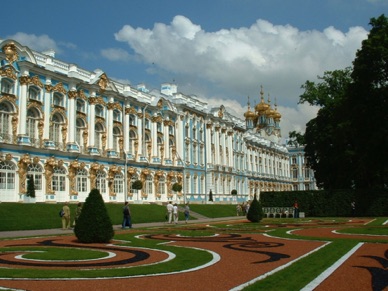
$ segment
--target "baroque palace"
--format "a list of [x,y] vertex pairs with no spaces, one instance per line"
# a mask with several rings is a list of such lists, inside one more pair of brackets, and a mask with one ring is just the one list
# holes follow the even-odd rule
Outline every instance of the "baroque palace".
[[[297,174],[312,170],[297,164],[296,157],[303,157],[303,150],[292,156],[286,146],[280,144],[280,113],[267,102],[261,89],[261,101],[251,109],[248,99],[248,110],[242,119],[233,115],[222,105],[216,108],[209,108],[207,103],[177,91],[177,85],[168,83],[162,84],[160,90],[149,91],[143,84],[135,87],[112,80],[102,70],[88,71],[71,64],[57,60],[53,51],[37,52],[12,40],[0,40],[0,78],[1,82],[0,109],[0,202],[20,202],[31,200],[26,195],[28,179],[33,178],[36,196],[34,202],[84,202],[92,188],[98,188],[106,202],[116,202],[131,201],[135,203],[177,201],[175,202],[206,203],[211,192],[214,202],[246,201],[262,191],[304,190],[313,188],[314,183],[312,175],[301,179]],[[141,190],[132,189],[132,183],[139,179],[144,183]],[[182,184],[182,191],[174,192],[171,187],[175,183]],[[231,195],[231,190],[236,190],[238,195]]]

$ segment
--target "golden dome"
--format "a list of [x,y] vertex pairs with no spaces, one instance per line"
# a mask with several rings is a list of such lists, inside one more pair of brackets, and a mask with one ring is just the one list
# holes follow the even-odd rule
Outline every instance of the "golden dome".
[[263,95],[264,95],[263,88],[261,85],[261,89],[260,93],[261,97],[261,101],[255,106],[255,111],[259,113],[259,115],[265,114],[263,113],[270,108],[270,105],[266,103],[265,103]]
[[247,119],[254,119],[256,118],[256,114],[250,110],[250,106],[249,97],[248,95],[248,108],[247,112],[244,113],[244,117]]

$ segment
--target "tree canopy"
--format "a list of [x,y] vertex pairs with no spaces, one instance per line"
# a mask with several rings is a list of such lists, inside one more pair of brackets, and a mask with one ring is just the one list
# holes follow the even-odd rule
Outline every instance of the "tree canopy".
[[307,103],[320,106],[317,117],[309,121],[306,126],[306,130],[303,135],[295,132],[290,133],[293,143],[304,143],[307,163],[314,170],[318,186],[325,189],[356,188],[387,188],[388,173],[387,168],[388,109],[387,105],[388,89],[388,19],[382,14],[378,19],[372,18],[370,22],[372,28],[367,39],[362,42],[362,47],[357,53],[352,68],[347,68],[324,73],[323,77],[319,77],[319,83],[308,81],[301,87],[306,91],[300,96],[300,103]]

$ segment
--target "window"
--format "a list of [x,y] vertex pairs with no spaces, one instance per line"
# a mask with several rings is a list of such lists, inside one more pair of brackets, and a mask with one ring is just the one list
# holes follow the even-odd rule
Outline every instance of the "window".
[[85,107],[85,102],[83,100],[79,99],[77,99],[76,104],[76,110],[79,112],[85,113],[86,112]]
[[[31,143],[34,144],[37,142],[39,142],[38,139],[38,130],[37,126],[39,117],[39,113],[37,109],[35,108],[29,108],[27,112],[27,134],[30,138]],[[39,145],[39,144],[40,143],[36,144]]]
[[162,125],[159,121],[157,124],[157,132],[162,133]]
[[297,168],[293,168],[292,171],[292,177],[294,180],[298,179],[298,169]]
[[65,168],[61,167],[54,167],[53,175],[52,180],[52,190],[57,191],[65,191],[66,189],[66,172]]
[[195,126],[192,131],[192,139],[197,139],[196,130]]
[[12,132],[11,125],[11,115],[13,112],[11,105],[7,102],[4,102],[0,103],[0,133],[4,140],[5,135],[9,134]]
[[304,170],[305,178],[305,179],[309,179],[310,177],[310,169],[306,167]]
[[190,194],[190,177],[188,174],[185,178],[185,192],[186,194]]
[[82,135],[84,130],[85,130],[86,126],[86,125],[85,121],[81,118],[77,118],[76,121],[76,141],[78,145],[82,145],[83,143]]
[[97,123],[95,126],[95,142],[94,146],[98,149],[101,149],[102,147],[102,137],[105,132],[103,125],[101,123]]
[[145,119],[145,129],[149,129],[150,131],[150,123],[149,119]]
[[138,190],[132,188],[133,181],[134,182],[139,179],[138,178],[136,175],[133,175],[131,178],[129,188],[129,192],[132,196],[138,193]]
[[63,95],[57,92],[55,92],[53,96],[53,103],[54,105],[64,107],[64,99]]
[[145,186],[145,192],[147,195],[151,195],[153,193],[152,188],[153,188],[152,177],[151,175],[148,175],[146,179]]
[[14,82],[8,79],[4,78],[1,81],[1,91],[2,93],[11,94],[13,93]]
[[297,158],[296,157],[292,157],[292,164],[297,164]]
[[36,191],[42,190],[42,175],[43,171],[42,167],[38,164],[29,164],[28,167],[27,172],[27,176],[32,176],[34,181],[34,186]]
[[118,127],[114,127],[113,130],[113,150],[117,152],[119,151],[119,139],[121,135],[121,131]]
[[4,190],[8,190],[15,189],[15,168],[16,168],[14,164],[8,161],[4,161],[0,162],[0,189]]
[[28,96],[30,100],[35,100],[40,101],[40,90],[38,88],[34,87],[30,87],[28,92]]
[[131,130],[129,133],[129,153],[134,154],[135,146],[134,144],[137,139],[137,137],[135,131]]
[[121,122],[121,112],[118,110],[114,110],[113,113],[113,120],[116,121]]
[[129,124],[133,126],[136,126],[136,120],[135,115],[131,114],[130,116],[129,114]]
[[169,133],[170,135],[174,135],[174,127],[170,125],[169,128]]
[[159,190],[159,194],[163,195],[164,193],[165,195],[165,177],[161,177],[159,180],[159,187],[158,185],[159,189],[157,190]]
[[105,194],[106,192],[106,173],[100,170],[98,170],[96,176],[96,187],[100,192],[101,194]]
[[61,114],[60,114],[57,113],[52,116],[51,121],[50,131],[49,136],[50,134],[50,140],[54,142],[57,149],[58,148],[59,148],[62,143],[61,142],[61,131],[62,125],[64,122],[64,120]]
[[95,115],[100,117],[104,117],[104,109],[101,105],[97,104],[95,107]]
[[121,173],[116,173],[114,177],[114,193],[119,194],[117,193],[122,193],[124,192],[123,187],[123,181],[124,183],[123,174]]
[[88,174],[86,169],[78,169],[76,175],[76,191],[79,192],[87,192],[87,183],[88,177],[87,179]]

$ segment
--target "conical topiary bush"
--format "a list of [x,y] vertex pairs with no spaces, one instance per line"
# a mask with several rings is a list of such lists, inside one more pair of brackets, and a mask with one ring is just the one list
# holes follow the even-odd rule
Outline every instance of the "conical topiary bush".
[[247,214],[247,219],[252,222],[258,222],[262,220],[263,216],[263,211],[261,205],[261,204],[257,199],[255,193],[254,197],[253,201],[252,201]]
[[102,197],[98,189],[93,189],[89,194],[82,208],[82,210],[74,229],[75,234],[79,241],[83,243],[106,243],[110,241],[114,236],[114,232],[110,217],[109,216]]

